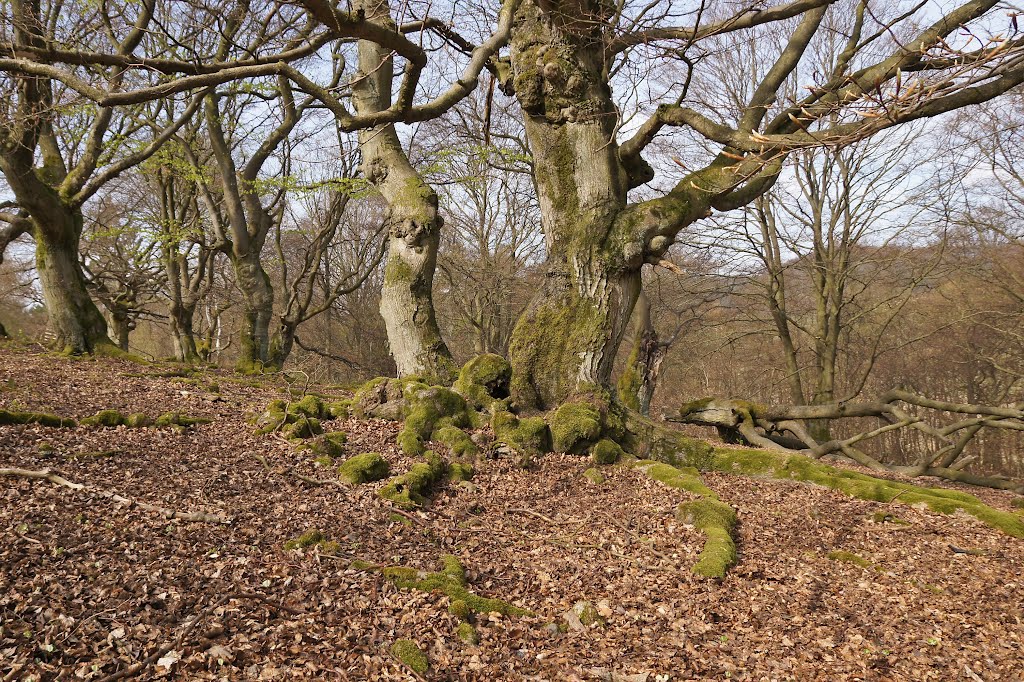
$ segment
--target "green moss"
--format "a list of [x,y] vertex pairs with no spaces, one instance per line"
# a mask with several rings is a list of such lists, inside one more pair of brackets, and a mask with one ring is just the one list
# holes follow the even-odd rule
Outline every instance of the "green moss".
[[330,403],[327,407],[327,411],[331,419],[345,419],[350,418],[353,400],[342,400]]
[[872,567],[872,563],[856,554],[845,551],[832,551],[827,554],[828,559],[840,562],[853,564],[863,568],[867,569]]
[[592,459],[595,464],[601,465],[614,464],[624,455],[622,448],[615,441],[608,439],[602,439],[592,448]]
[[503,357],[493,354],[483,354],[472,359],[463,366],[453,387],[455,391],[464,397],[471,408],[477,410],[488,410],[494,402],[503,400],[509,396],[512,371],[511,364]]
[[94,415],[81,420],[82,426],[99,427],[114,427],[126,424],[127,419],[124,414],[116,410],[109,409],[107,410],[102,410]]
[[442,443],[448,447],[453,456],[460,458],[474,458],[479,452],[479,448],[465,431],[454,426],[444,426],[432,432],[432,440]]
[[321,554],[336,556],[340,553],[341,548],[339,543],[327,539],[324,533],[316,529],[312,529],[296,538],[285,542],[284,547],[285,550],[305,549],[316,546]]
[[462,621],[466,621],[471,617],[472,613],[467,603],[461,599],[455,599],[450,602],[449,608],[449,612],[460,620]]
[[298,401],[291,404],[288,409],[289,412],[296,415],[301,415],[310,418],[320,419],[329,416],[327,409],[323,401],[318,397],[314,395],[307,395]]
[[442,559],[443,569],[437,573],[428,573],[405,567],[391,567],[383,569],[383,576],[401,589],[414,589],[426,592],[439,592],[447,595],[452,605],[457,601],[463,602],[468,613],[497,613],[508,616],[529,615],[529,612],[498,599],[482,597],[470,591],[467,587],[465,572],[460,561],[452,555],[444,555]]
[[920,505],[942,514],[952,514],[959,510],[976,517],[988,525],[1014,537],[1024,538],[1024,520],[1011,513],[989,507],[973,496],[957,491],[924,487],[872,477],[858,472],[842,470],[803,456],[750,450],[718,449],[715,453],[715,468],[722,471],[802,481],[837,490],[856,498],[886,503],[897,501],[903,504]]
[[474,474],[474,468],[470,463],[456,461],[450,463],[448,469],[448,479],[454,481],[468,481],[472,479]]
[[1011,500],[1010,504],[1012,508],[1019,509],[1024,509],[1024,497],[1018,497]]
[[574,604],[573,609],[581,624],[587,627],[595,626],[604,626],[605,620],[600,614],[596,607],[590,601],[581,601]]
[[479,642],[479,636],[475,627],[467,622],[461,622],[456,630],[456,634],[459,639],[465,643],[471,645],[477,645]]
[[345,481],[351,484],[360,484],[380,480],[388,476],[390,472],[390,466],[380,453],[372,452],[367,452],[352,457],[345,461],[338,469],[339,476]]
[[144,413],[133,413],[128,415],[124,424],[130,428],[141,428],[150,426],[153,424],[153,420]]
[[636,411],[640,410],[639,392],[642,387],[642,374],[638,364],[641,335],[637,334],[629,356],[625,364],[624,370],[617,383],[617,394],[620,402],[629,409]]
[[153,425],[159,428],[171,426],[188,427],[195,425],[206,424],[211,423],[211,419],[203,417],[193,417],[174,411],[163,414],[156,418]]
[[414,430],[406,428],[399,432],[397,439],[397,443],[404,454],[408,456],[418,456],[426,453],[426,445],[424,441]]
[[426,502],[427,497],[433,488],[444,478],[447,468],[446,464],[434,451],[426,451],[425,456],[425,461],[413,465],[406,474],[394,478],[378,492],[380,496],[391,501],[402,509],[409,509],[420,506]]
[[521,455],[530,456],[550,452],[550,442],[549,427],[542,417],[534,417],[519,419],[510,412],[503,410],[496,410],[492,416],[491,425],[497,440],[506,444]]
[[695,412],[701,411],[709,405],[714,400],[711,398],[704,398],[683,403],[679,409],[679,416],[684,417]]
[[873,522],[881,524],[888,523],[906,526],[912,524],[890,513],[882,511],[875,511],[870,517]]
[[306,439],[315,437],[324,433],[323,427],[318,419],[309,417],[302,416],[297,418],[294,422],[286,423],[280,430],[281,434],[287,438],[292,439]]
[[337,432],[327,432],[320,435],[311,440],[308,444],[309,449],[316,455],[333,459],[343,456],[345,451],[345,445],[347,441],[347,434],[339,431]]
[[575,453],[583,452],[600,437],[602,432],[601,417],[599,410],[588,402],[569,402],[558,407],[551,416],[549,420],[553,447],[556,452]]
[[598,485],[603,484],[606,480],[605,476],[596,468],[590,468],[584,471],[583,476],[585,478],[592,483]]
[[684,503],[677,508],[677,517],[683,522],[693,525],[704,533],[706,537],[705,544],[698,561],[692,568],[692,572],[705,577],[722,578],[730,566],[735,565],[737,558],[736,546],[732,534],[736,521],[736,514],[732,507],[715,499],[706,498]]
[[43,413],[11,411],[0,409],[0,425],[36,424],[49,427],[73,427],[78,424],[74,419],[64,418],[51,414]]
[[390,650],[392,655],[411,670],[419,675],[424,675],[429,671],[430,665],[427,655],[419,648],[415,642],[405,639],[400,639],[393,644]]
[[651,460],[640,460],[634,465],[655,480],[667,486],[712,499],[717,499],[717,495],[703,483],[696,469],[686,467],[678,468],[664,463]]

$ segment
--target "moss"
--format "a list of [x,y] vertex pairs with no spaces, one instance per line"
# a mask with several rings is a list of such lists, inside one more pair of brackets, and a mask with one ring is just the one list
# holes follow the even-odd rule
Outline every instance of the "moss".
[[426,592],[439,592],[447,595],[452,605],[457,601],[463,602],[469,613],[497,613],[508,616],[529,615],[529,612],[498,599],[482,597],[470,591],[467,587],[465,572],[460,561],[452,555],[444,555],[441,560],[443,567],[441,571],[434,573],[427,573],[406,567],[391,567],[383,569],[383,576],[401,589],[414,589]]
[[0,425],[36,424],[49,427],[73,427],[78,424],[74,419],[64,418],[51,414],[43,413],[11,411],[0,409]]
[[1024,497],[1018,497],[1011,500],[1010,504],[1012,508],[1019,509],[1024,509]]
[[324,433],[323,427],[318,419],[304,416],[298,418],[293,422],[285,424],[281,429],[281,434],[287,438],[292,439],[306,439],[321,435]]
[[330,403],[327,407],[327,411],[331,419],[345,419],[350,418],[353,400],[342,400]]
[[144,413],[133,413],[128,415],[124,424],[130,428],[141,428],[150,426],[153,424],[153,420]]
[[472,359],[463,366],[452,388],[465,398],[469,406],[476,410],[488,410],[494,402],[503,400],[509,397],[512,372],[511,364],[503,357],[493,354],[483,354]]
[[491,425],[497,440],[506,444],[521,455],[528,456],[550,452],[550,439],[549,428],[544,419],[540,417],[518,418],[510,412],[503,410],[496,410],[492,416]]
[[327,539],[324,533],[316,529],[312,529],[296,538],[285,542],[284,545],[284,550],[307,549],[314,546],[318,548],[320,554],[323,554],[335,556],[340,553],[341,548],[339,543]]
[[679,416],[684,417],[695,412],[701,411],[709,405],[714,400],[711,398],[704,398],[683,403],[679,409]]
[[870,517],[873,522],[880,524],[889,523],[897,525],[901,525],[905,526],[912,524],[894,515],[883,511],[875,511]]
[[405,639],[400,639],[393,644],[390,650],[392,655],[411,670],[419,675],[424,675],[429,671],[430,665],[427,655],[419,648],[415,642]]
[[872,567],[872,563],[856,554],[846,551],[832,551],[827,554],[828,558],[834,561],[853,564],[863,568],[867,569]]
[[345,461],[338,469],[338,474],[342,479],[351,484],[358,484],[376,481],[387,477],[390,472],[390,466],[380,453],[368,452],[353,456]]
[[636,411],[640,410],[639,394],[642,387],[642,374],[638,365],[641,337],[638,333],[635,340],[625,366],[624,370],[617,383],[617,394],[620,402],[629,409]]
[[211,419],[203,417],[193,417],[174,411],[162,414],[154,420],[154,424],[157,428],[170,426],[189,427],[194,425],[207,424],[211,423]]
[[426,451],[425,456],[425,461],[413,465],[406,474],[394,478],[383,488],[379,492],[380,496],[391,501],[402,509],[410,509],[424,504],[430,492],[445,476],[447,465],[434,451]]
[[318,397],[314,395],[307,395],[298,401],[293,403],[288,407],[288,411],[293,414],[305,416],[311,418],[320,419],[329,415],[326,407],[323,401]]
[[596,468],[589,468],[583,472],[583,477],[592,483],[598,485],[604,483],[606,480],[605,476]]
[[957,491],[925,487],[877,478],[853,471],[842,470],[803,456],[748,450],[718,449],[715,454],[715,468],[722,471],[802,481],[837,490],[856,498],[886,503],[897,501],[903,504],[921,505],[939,513],[948,514],[962,511],[1013,537],[1024,538],[1024,521],[1014,514],[989,507],[973,496]]
[[418,456],[426,453],[426,445],[424,441],[414,430],[408,429],[403,429],[397,436],[397,443],[404,454],[408,456]]
[[311,440],[308,444],[309,449],[316,455],[326,457],[330,459],[338,458],[344,455],[347,438],[347,434],[339,431],[337,432],[327,432],[320,435]]
[[102,410],[94,415],[81,420],[82,426],[99,427],[114,427],[126,424],[127,419],[124,414],[116,410],[109,409],[107,410]]
[[693,525],[705,534],[706,540],[698,562],[692,568],[692,572],[705,577],[722,578],[729,567],[736,563],[737,555],[736,548],[732,533],[736,523],[736,514],[732,507],[715,499],[705,498],[681,504],[677,509],[676,514],[680,521]]
[[596,607],[590,601],[581,601],[574,604],[573,609],[576,616],[579,620],[581,624],[587,627],[595,626],[604,626],[605,620],[600,614]]
[[615,441],[608,439],[602,439],[593,447],[592,454],[592,459],[595,464],[601,465],[614,464],[624,455],[622,448]]
[[479,448],[465,431],[453,426],[443,426],[433,432],[431,438],[436,441],[442,443],[448,447],[453,456],[461,458],[471,458],[476,456],[479,452]]
[[471,624],[467,622],[461,622],[456,631],[457,638],[469,645],[477,645],[479,642],[479,635],[475,627]]
[[448,471],[448,479],[454,481],[468,481],[472,479],[474,475],[474,468],[470,463],[456,461],[449,464]]
[[569,402],[558,407],[551,416],[549,420],[553,447],[556,452],[575,453],[583,452],[600,437],[602,430],[601,415],[597,408],[586,402]]
[[651,478],[667,486],[712,499],[717,499],[717,495],[703,483],[696,469],[685,467],[679,468],[660,462],[649,460],[642,460],[637,462],[635,466],[643,471]]
[[334,459],[326,455],[322,455],[317,457],[313,460],[313,464],[320,467],[330,467],[334,465]]
[[455,599],[450,602],[449,608],[449,612],[461,621],[466,621],[471,617],[472,613],[467,603],[461,599]]

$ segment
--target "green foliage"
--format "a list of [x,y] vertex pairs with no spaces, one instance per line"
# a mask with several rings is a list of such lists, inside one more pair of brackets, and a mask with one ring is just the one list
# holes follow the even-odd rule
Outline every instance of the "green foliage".
[[425,456],[425,461],[414,464],[406,474],[394,478],[383,488],[379,492],[380,496],[391,501],[397,506],[404,509],[410,509],[420,506],[426,502],[427,497],[431,491],[444,477],[447,470],[447,465],[434,451],[426,451]]
[[0,425],[35,424],[50,427],[73,427],[78,424],[74,419],[58,417],[56,415],[44,413],[11,411],[0,409]]
[[380,480],[390,475],[390,466],[380,453],[372,452],[367,452],[352,457],[345,461],[338,469],[339,477],[351,484],[360,484]]
[[602,432],[601,415],[598,409],[589,403],[580,401],[565,403],[556,409],[549,419],[553,447],[556,452],[575,453],[583,452],[594,442],[599,438]]
[[430,665],[426,654],[419,648],[415,642],[405,639],[399,639],[391,646],[391,654],[410,669],[419,675],[424,675],[429,671]]

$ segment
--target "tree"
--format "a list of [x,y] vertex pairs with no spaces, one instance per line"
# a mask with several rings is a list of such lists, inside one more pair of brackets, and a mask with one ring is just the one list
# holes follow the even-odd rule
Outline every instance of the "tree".
[[[83,227],[82,206],[107,182],[153,154],[196,110],[198,99],[186,104],[168,98],[155,105],[177,113],[170,125],[142,144],[128,141],[143,131],[146,125],[112,107],[68,107],[62,102],[63,86],[45,75],[7,72],[2,82],[4,106],[0,111],[0,170],[15,198],[0,211],[0,221],[7,224],[1,241],[18,234],[31,234],[36,244],[36,263],[56,346],[71,353],[90,352],[107,342],[106,322],[89,296],[78,256]],[[67,28],[59,20],[61,5],[48,6],[44,12],[39,2],[15,0],[5,5],[0,35],[7,52],[29,52],[55,42],[57,28]],[[115,18],[110,25],[108,46],[113,55],[126,56],[141,45],[154,12],[154,0],[143,3],[133,25]],[[104,79],[112,92],[125,86],[125,73],[122,69],[96,67],[93,71]],[[95,27],[84,21],[85,28],[69,37],[83,40]]]

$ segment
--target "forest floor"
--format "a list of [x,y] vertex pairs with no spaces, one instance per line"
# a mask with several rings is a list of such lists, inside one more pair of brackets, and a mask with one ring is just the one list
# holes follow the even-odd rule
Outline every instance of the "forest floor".
[[[472,484],[451,484],[439,491],[428,507],[401,516],[374,492],[384,482],[359,486],[313,485],[295,475],[326,479],[333,473],[275,435],[256,435],[248,419],[273,399],[289,395],[280,377],[252,383],[223,372],[205,374],[196,385],[165,375],[170,365],[144,366],[114,359],[71,360],[0,344],[0,409],[39,410],[82,419],[106,408],[154,414],[177,410],[214,420],[182,431],[165,428],[0,426],[0,467],[56,471],[69,480],[171,509],[226,515],[231,525],[182,521],[40,480],[5,478],[0,487],[0,680],[105,679],[130,669],[135,679],[568,680],[1017,680],[1024,679],[1024,544],[964,514],[944,515],[901,504],[882,505],[802,483],[705,472],[704,481],[738,511],[739,563],[719,582],[690,572],[704,543],[700,532],[675,520],[673,511],[690,494],[662,486],[633,467],[603,466],[606,482],[594,485],[581,476],[592,464],[581,456],[545,455],[527,472],[507,459],[481,458]],[[528,609],[533,616],[478,616],[476,646],[459,640],[447,595],[397,588],[369,565],[409,566],[437,572],[443,554],[455,554],[466,567],[471,591]],[[394,445],[398,424],[349,418],[324,425],[348,433],[347,454],[380,451],[399,474],[413,463]],[[430,670],[419,676],[390,654],[392,643],[412,639],[429,656]],[[329,557],[315,549],[284,550],[285,541],[314,528],[340,544]],[[557,627],[580,599],[593,602],[606,624],[585,628]],[[1010,510],[1010,493],[964,488],[998,509]],[[877,511],[894,514],[906,524],[874,522]]]

